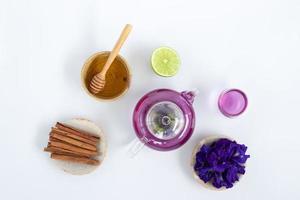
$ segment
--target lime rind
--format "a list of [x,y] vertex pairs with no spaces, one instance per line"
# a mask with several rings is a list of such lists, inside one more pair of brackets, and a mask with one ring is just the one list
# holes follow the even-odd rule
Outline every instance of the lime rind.
[[174,76],[178,71],[181,63],[180,58],[177,52],[174,50],[168,47],[160,47],[153,52],[151,59],[151,64],[153,69],[158,75],[167,77]]

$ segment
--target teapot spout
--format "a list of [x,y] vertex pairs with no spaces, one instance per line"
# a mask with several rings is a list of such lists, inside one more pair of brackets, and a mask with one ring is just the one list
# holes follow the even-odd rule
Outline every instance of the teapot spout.
[[198,90],[194,90],[192,91],[185,91],[181,92],[182,97],[191,104],[193,104],[195,96],[198,94]]

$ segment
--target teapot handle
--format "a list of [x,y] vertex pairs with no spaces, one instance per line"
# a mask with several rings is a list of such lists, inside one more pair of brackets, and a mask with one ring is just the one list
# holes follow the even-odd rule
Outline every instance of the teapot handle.
[[191,104],[193,104],[195,96],[199,93],[198,89],[195,89],[191,91],[185,91],[181,92],[181,94],[184,98],[184,99],[190,103]]
[[140,138],[135,138],[131,143],[128,151],[129,157],[133,158],[144,148],[145,144],[149,142],[149,141],[150,140],[145,137],[141,137],[143,138],[138,139]]

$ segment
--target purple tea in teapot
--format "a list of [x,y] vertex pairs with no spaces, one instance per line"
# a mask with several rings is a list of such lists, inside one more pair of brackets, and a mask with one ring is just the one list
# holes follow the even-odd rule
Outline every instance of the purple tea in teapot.
[[195,96],[195,92],[189,92],[185,91],[180,93],[176,91],[168,89],[158,89],[148,93],[141,98],[134,109],[133,118],[133,125],[137,136],[144,145],[157,150],[164,151],[172,150],[180,147],[189,139],[193,132],[195,124],[195,114],[192,105]]

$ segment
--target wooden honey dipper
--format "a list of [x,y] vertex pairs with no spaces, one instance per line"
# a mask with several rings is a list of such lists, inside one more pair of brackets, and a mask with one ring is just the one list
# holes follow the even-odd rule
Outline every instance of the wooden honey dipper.
[[94,94],[96,94],[103,90],[103,89],[105,85],[105,80],[106,74],[109,68],[118,54],[121,48],[128,36],[132,29],[132,25],[128,24],[127,24],[124,28],[119,38],[111,52],[101,72],[95,75],[92,79],[89,86],[90,87],[90,91]]

